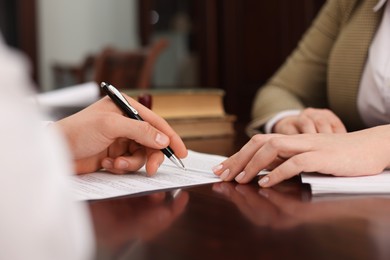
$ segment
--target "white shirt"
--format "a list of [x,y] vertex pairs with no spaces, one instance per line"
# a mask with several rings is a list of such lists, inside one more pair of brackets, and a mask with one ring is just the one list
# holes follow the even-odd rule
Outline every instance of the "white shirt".
[[[369,127],[375,126],[381,124],[390,124],[390,1],[387,1],[381,23],[371,44],[365,68],[363,73],[358,96],[358,108],[361,116],[365,124]],[[380,8],[380,4],[384,5],[386,1],[380,1],[374,9],[377,10]]]
[[[376,12],[386,4],[382,19],[369,50],[368,57],[360,84],[357,102],[359,112],[365,124],[369,127],[390,123],[390,38],[390,1],[384,0],[379,0],[373,11]],[[265,133],[271,133],[274,125],[283,118],[288,116],[297,115],[302,111],[298,110],[287,110],[278,113],[266,123],[264,127]]]
[[23,57],[7,48],[0,35],[0,77],[1,81],[0,102],[0,142],[1,146],[0,157],[1,166],[0,181],[0,259],[17,259],[45,260],[62,259],[66,260],[85,259],[91,259],[93,251],[93,243],[92,228],[86,205],[76,202],[73,198],[70,188],[70,175],[72,171],[70,157],[61,136],[51,127],[44,127],[39,123],[42,119],[31,103],[24,102],[26,94],[31,88],[31,83],[28,78],[26,62]]

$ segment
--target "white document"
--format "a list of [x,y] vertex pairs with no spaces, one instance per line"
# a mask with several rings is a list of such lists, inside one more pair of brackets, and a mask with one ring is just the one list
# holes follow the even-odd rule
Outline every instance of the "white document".
[[74,186],[74,190],[77,200],[95,200],[141,193],[169,189],[186,187],[195,185],[220,182],[220,178],[212,173],[211,168],[222,162],[226,157],[189,151],[188,157],[182,160],[187,170],[180,169],[169,160],[165,159],[155,176],[151,177],[146,176],[145,168],[140,169],[138,172],[121,175],[116,175],[104,172],[99,172],[82,175],[72,176]]
[[376,175],[369,176],[349,177],[337,177],[328,175],[320,174],[302,174],[302,183],[310,184],[313,195],[330,194],[390,194],[390,171],[388,170]]
[[50,91],[39,94],[34,97],[35,101],[40,105],[44,107],[52,108],[61,107],[59,108],[70,107],[85,107],[91,104],[99,99],[100,91],[100,87],[94,82],[88,82],[80,84]]

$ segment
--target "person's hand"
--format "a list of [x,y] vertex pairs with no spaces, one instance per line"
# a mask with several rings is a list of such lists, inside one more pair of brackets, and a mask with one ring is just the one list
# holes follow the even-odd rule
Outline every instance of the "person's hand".
[[95,171],[104,168],[113,173],[121,174],[137,170],[146,164],[146,170],[149,175],[154,174],[164,159],[164,156],[160,149],[170,146],[179,158],[184,158],[187,154],[187,150],[183,142],[166,121],[148,109],[126,95],[126,97],[129,101],[139,112],[145,121],[144,122],[131,119],[125,116],[108,97],[105,97],[81,111],[73,115],[63,119],[55,123],[65,135],[75,162],[77,173],[86,173]]
[[390,165],[390,125],[386,125],[355,132],[342,134],[317,134],[283,135],[274,134],[264,135],[256,135],[238,152],[220,164],[213,168],[214,173],[219,176],[225,181],[230,181],[234,179],[240,183],[247,183],[253,179],[258,174],[260,170],[267,169],[272,170],[258,182],[261,187],[269,187],[302,172],[316,172],[338,176],[354,176],[378,174]]
[[317,133],[346,133],[346,129],[341,120],[331,111],[327,109],[323,109],[307,108],[302,111],[299,115],[293,116],[288,116],[278,121],[274,126],[272,132],[276,133],[285,134]]

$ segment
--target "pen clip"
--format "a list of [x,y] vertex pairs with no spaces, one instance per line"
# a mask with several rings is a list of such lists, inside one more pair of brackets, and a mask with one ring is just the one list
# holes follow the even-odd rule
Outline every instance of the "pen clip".
[[126,98],[114,87],[114,86],[110,85],[108,87],[110,91],[114,93],[134,114],[138,115],[138,111],[130,105]]

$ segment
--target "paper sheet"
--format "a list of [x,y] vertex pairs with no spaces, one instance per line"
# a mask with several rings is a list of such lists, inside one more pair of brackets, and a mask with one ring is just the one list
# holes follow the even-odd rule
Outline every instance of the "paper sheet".
[[39,94],[34,97],[36,101],[40,105],[44,107],[54,108],[59,107],[61,108],[66,107],[85,107],[98,100],[99,98],[99,86],[94,82],[88,82],[80,84],[50,91]]
[[338,177],[320,174],[302,174],[302,183],[310,184],[313,195],[328,194],[390,194],[390,169],[377,175],[370,176],[348,177]]
[[43,110],[46,115],[48,120],[55,121],[61,119],[65,117],[73,114],[81,110],[91,104],[97,101],[100,97],[100,89],[98,85],[94,82],[88,82],[80,84],[66,87],[34,95],[29,97],[28,101],[34,104],[38,105],[39,108]]
[[72,176],[73,185],[77,200],[95,200],[121,196],[130,195],[147,192],[192,186],[202,184],[221,182],[219,177],[213,174],[211,168],[222,162],[226,157],[189,151],[188,157],[183,160],[186,170],[180,169],[169,160],[165,159],[163,164],[160,167],[156,175],[152,177],[147,177],[144,167],[135,173],[131,173],[123,175],[116,175],[104,172],[98,172],[89,174]]

